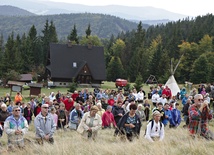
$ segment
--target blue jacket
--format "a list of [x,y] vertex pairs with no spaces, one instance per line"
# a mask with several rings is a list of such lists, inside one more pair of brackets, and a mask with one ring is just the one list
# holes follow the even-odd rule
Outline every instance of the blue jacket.
[[164,118],[162,122],[165,126],[166,125],[168,124],[168,120],[169,122],[172,116],[171,115],[171,111],[169,110],[164,110],[165,117],[167,114],[168,118]]
[[186,89],[182,89],[180,92],[181,97],[181,101],[185,96],[187,94]]
[[80,109],[78,113],[76,109],[73,109],[70,114],[69,117],[69,121],[72,123],[80,124],[79,123],[83,115],[82,109],[81,111]]
[[171,111],[171,115],[170,124],[174,126],[179,125],[181,121],[181,113],[178,109],[174,109]]
[[185,96],[182,100],[182,105],[184,106],[186,103],[188,98],[186,97]]

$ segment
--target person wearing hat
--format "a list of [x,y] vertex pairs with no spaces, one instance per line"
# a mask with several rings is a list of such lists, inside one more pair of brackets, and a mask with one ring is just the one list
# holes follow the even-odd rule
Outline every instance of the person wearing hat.
[[77,129],[77,132],[81,134],[84,138],[96,140],[94,139],[96,138],[98,134],[98,130],[101,129],[102,123],[102,121],[100,115],[97,114],[98,110],[99,110],[97,106],[95,106],[95,105],[91,107],[89,112],[86,112],[81,120],[81,121]]
[[153,118],[154,119],[150,121],[147,126],[146,131],[145,138],[151,142],[158,141],[162,141],[164,138],[164,125],[163,125],[161,121],[160,123],[161,113],[158,111],[154,111],[152,114]]

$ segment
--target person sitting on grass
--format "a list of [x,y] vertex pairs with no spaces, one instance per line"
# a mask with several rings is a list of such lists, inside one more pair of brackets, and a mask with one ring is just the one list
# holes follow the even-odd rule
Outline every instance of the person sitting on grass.
[[176,128],[180,125],[181,121],[181,113],[179,109],[178,111],[179,105],[179,103],[177,103],[176,102],[175,107],[171,112],[170,127],[171,128]]
[[161,116],[161,113],[158,111],[154,111],[152,115],[153,116],[153,120],[150,121],[147,126],[146,131],[145,138],[151,142],[158,141],[162,141],[164,138],[164,126],[160,120]]

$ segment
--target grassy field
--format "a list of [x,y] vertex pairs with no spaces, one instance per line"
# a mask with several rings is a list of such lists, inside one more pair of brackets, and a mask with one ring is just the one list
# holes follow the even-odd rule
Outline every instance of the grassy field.
[[[12,154],[17,155],[54,155],[110,155],[150,155],[180,155],[184,154],[193,155],[202,155],[213,154],[214,150],[214,145],[213,141],[207,141],[203,139],[196,139],[194,140],[189,137],[187,129],[182,128],[184,122],[176,129],[169,129],[167,126],[165,129],[165,137],[162,142],[158,142],[150,143],[144,139],[144,134],[147,123],[143,122],[140,138],[135,140],[132,142],[125,141],[121,141],[119,137],[113,137],[114,130],[112,129],[100,130],[96,141],[91,141],[83,139],[76,131],[69,131],[57,130],[54,135],[55,143],[52,145],[46,143],[42,146],[38,145],[34,142],[35,130],[33,124],[30,125],[29,132],[24,136],[32,142],[27,142],[24,150],[18,150],[14,152],[7,152],[7,137],[5,133],[0,139],[0,142],[4,145],[0,149],[2,155]],[[42,93],[49,95],[50,92],[57,92],[59,89],[63,94],[67,93],[68,88],[55,88],[51,89],[43,88]],[[103,89],[116,89],[113,82],[105,82],[102,86]],[[6,89],[0,88],[0,96],[3,96],[11,90]],[[210,120],[209,124],[209,128],[214,132],[214,122]],[[24,90],[23,95],[27,98],[29,95],[29,90]],[[149,86],[144,85],[144,89],[148,94],[149,90]],[[13,92],[12,97],[16,94]],[[91,87],[88,91],[92,91]],[[83,88],[78,88],[79,91]]]
[[[142,128],[140,138],[135,140],[132,142],[125,141],[121,141],[119,137],[113,137],[114,130],[110,129],[100,130],[98,137],[95,141],[86,140],[81,137],[76,131],[67,131],[57,130],[54,136],[55,143],[53,145],[45,143],[43,146],[35,144],[34,139],[34,129],[32,125],[30,126],[30,130],[25,137],[31,140],[31,142],[28,142],[24,150],[18,150],[14,152],[6,152],[6,138],[5,134],[0,140],[4,145],[1,150],[5,152],[2,152],[3,155],[11,154],[18,155],[16,154],[39,155],[110,155],[147,155],[181,155],[185,154],[192,155],[204,155],[213,154],[214,150],[214,145],[213,141],[207,141],[203,139],[196,139],[194,140],[189,137],[187,130],[182,128],[182,125],[175,129],[169,129],[167,126],[165,129],[165,137],[162,142],[158,142],[150,143],[144,139],[144,133],[146,125],[145,121]],[[211,129],[213,130],[213,122],[210,122]]]

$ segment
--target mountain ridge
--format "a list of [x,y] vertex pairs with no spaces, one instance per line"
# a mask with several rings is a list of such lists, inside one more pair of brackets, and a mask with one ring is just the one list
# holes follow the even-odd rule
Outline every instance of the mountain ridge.
[[144,7],[135,7],[118,5],[96,6],[90,6],[78,4],[65,3],[61,2],[43,1],[35,1],[37,2],[30,0],[19,0],[19,4],[17,1],[13,0],[0,0],[0,5],[4,4],[11,5],[24,9],[39,15],[59,14],[66,13],[100,13],[105,14],[114,15],[118,17],[123,18],[130,20],[158,20],[167,19],[172,21],[173,20],[177,20],[182,19],[187,17],[189,15],[184,15],[176,13],[171,12],[163,9],[151,7],[150,6]]

